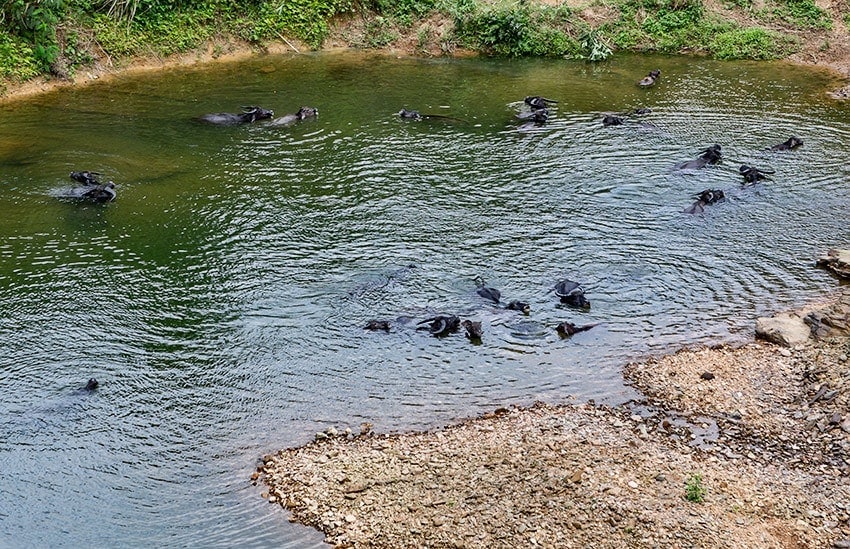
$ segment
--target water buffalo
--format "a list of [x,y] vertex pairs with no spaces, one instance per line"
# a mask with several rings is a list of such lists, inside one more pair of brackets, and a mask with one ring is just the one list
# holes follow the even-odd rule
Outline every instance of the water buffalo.
[[258,120],[269,119],[274,116],[274,112],[257,106],[248,106],[243,108],[242,114],[226,113],[219,113],[207,114],[199,117],[198,120],[207,123],[217,125],[237,125],[253,123]]
[[115,184],[111,181],[104,184],[100,182],[99,178],[101,174],[97,172],[81,171],[72,171],[69,175],[72,180],[82,183],[81,186],[67,188],[60,191],[57,196],[60,198],[83,201],[106,202],[114,201],[117,195],[115,188]]
[[478,321],[464,320],[461,325],[464,327],[467,337],[473,342],[480,342],[483,334],[482,322]]
[[374,331],[384,331],[389,332],[391,328],[390,322],[386,320],[379,320],[373,319],[368,321],[364,327],[364,329]]
[[577,326],[571,322],[565,321],[558,324],[555,328],[558,334],[562,337],[568,337],[580,332],[589,330],[598,324],[595,323],[581,326]]
[[[421,321],[416,325],[421,326],[416,329],[427,329],[431,334],[439,337],[444,336],[459,330],[461,323],[459,317],[452,315],[440,315]],[[424,324],[428,324],[428,326],[423,326]]]
[[544,109],[548,107],[550,103],[555,105],[558,101],[550,99],[545,98],[540,96],[528,96],[524,98],[524,103],[528,105],[535,110],[540,109]]
[[529,304],[521,301],[513,300],[507,304],[506,309],[519,311],[526,315],[528,315],[531,309]]
[[705,205],[713,204],[725,198],[724,192],[721,190],[706,189],[697,195],[697,200],[690,206],[683,211],[683,213],[688,213],[692,214],[704,212]]
[[75,180],[86,185],[96,185],[100,184],[99,178],[102,174],[98,172],[80,171],[72,171],[69,175],[71,179]]
[[803,141],[799,138],[795,136],[789,137],[789,139],[782,143],[775,145],[770,148],[771,151],[781,151],[792,150],[798,147],[803,145]]
[[544,126],[549,121],[549,112],[547,108],[542,108],[526,113],[515,115],[520,120],[526,121],[518,126],[518,130],[522,131]]
[[693,160],[687,161],[677,165],[677,169],[683,170],[688,169],[699,169],[705,167],[706,165],[718,163],[721,159],[721,147],[719,144],[715,144],[702,152],[699,157]]
[[409,110],[402,108],[397,114],[402,118],[406,119],[421,120],[423,117],[420,112],[413,110]]
[[654,85],[657,81],[660,76],[660,70],[651,70],[648,75],[638,82],[638,85],[642,87],[649,87]]
[[583,308],[590,308],[590,303],[585,297],[584,292],[579,283],[568,279],[565,279],[558,282],[553,289],[555,293],[559,298],[561,303],[567,304],[572,307]]
[[501,292],[497,289],[490,287],[486,286],[484,279],[478,276],[475,280],[477,288],[476,293],[480,296],[484,298],[492,301],[497,304],[500,302]]
[[773,174],[775,171],[762,171],[755,167],[746,165],[740,165],[739,171],[744,178],[744,185],[754,184],[763,179],[769,179],[766,174]]
[[624,123],[624,119],[622,117],[614,115],[605,115],[602,122],[604,126],[608,126],[621,125]]
[[308,118],[317,117],[319,113],[317,108],[306,106],[302,106],[296,113],[288,114],[272,120],[269,124],[271,126],[287,126],[304,120]]
[[417,121],[429,119],[443,120],[446,121],[464,123],[468,123],[466,120],[452,116],[437,114],[423,114],[418,111],[403,109],[396,114],[404,119],[417,120]]
[[117,195],[115,189],[115,185],[112,181],[106,184],[80,187],[71,189],[65,196],[65,198],[74,198],[82,200],[88,200],[96,202],[109,202],[114,201]]

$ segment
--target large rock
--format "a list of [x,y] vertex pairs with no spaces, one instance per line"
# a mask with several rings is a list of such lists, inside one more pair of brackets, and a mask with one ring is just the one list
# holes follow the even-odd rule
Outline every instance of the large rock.
[[829,337],[845,337],[850,335],[850,291],[846,291],[839,296],[835,302],[808,313],[804,320],[810,327],[813,335],[818,338]]
[[784,313],[771,317],[763,317],[756,320],[756,336],[760,338],[783,346],[790,347],[806,343],[810,336],[811,330],[801,317],[791,314]]
[[817,260],[817,265],[833,272],[843,278],[850,278],[850,250],[830,249],[828,252]]

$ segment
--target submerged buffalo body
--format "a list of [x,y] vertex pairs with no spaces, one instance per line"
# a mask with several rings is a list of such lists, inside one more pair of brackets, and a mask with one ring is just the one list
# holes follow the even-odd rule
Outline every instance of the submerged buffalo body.
[[744,184],[747,185],[755,184],[760,180],[769,179],[768,174],[773,174],[774,171],[761,170],[753,166],[741,165],[739,171],[744,179]]
[[638,82],[638,85],[642,87],[649,87],[654,85],[657,81],[660,76],[660,70],[651,70],[648,75]]
[[273,111],[256,106],[243,107],[243,112],[239,114],[231,113],[215,113],[203,115],[198,118],[199,121],[215,125],[237,125],[253,123],[258,120],[269,119],[274,116]]
[[782,143],[772,146],[770,150],[775,151],[781,151],[792,150],[798,147],[803,145],[803,141],[799,138],[795,136],[789,137],[789,139]]
[[110,182],[106,184],[90,185],[69,188],[61,192],[58,196],[65,199],[74,200],[99,202],[101,203],[114,201],[117,195],[114,183]]
[[273,120],[268,124],[272,126],[287,126],[304,120],[308,118],[318,117],[319,112],[317,108],[306,106],[302,106],[296,113],[288,114]]
[[687,161],[677,165],[677,169],[683,170],[694,169],[699,169],[711,164],[717,164],[721,159],[721,147],[719,144],[715,144],[702,152],[699,157],[693,160]]
[[707,189],[699,193],[696,201],[690,206],[684,210],[684,213],[696,214],[704,212],[705,206],[716,203],[725,198],[725,193],[721,190],[711,189]]
[[98,172],[82,171],[74,171],[69,174],[70,178],[82,184],[76,187],[69,187],[58,192],[57,196],[64,199],[84,201],[103,202],[112,202],[116,197],[115,184],[111,181],[104,184],[100,182],[99,178],[102,174]]

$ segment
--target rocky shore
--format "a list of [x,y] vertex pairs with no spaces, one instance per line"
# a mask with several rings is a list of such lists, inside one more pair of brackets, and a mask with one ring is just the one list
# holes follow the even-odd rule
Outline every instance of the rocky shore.
[[[844,287],[828,301],[791,315],[807,327],[807,338],[790,344],[767,330],[758,333],[779,343],[757,340],[745,346],[691,349],[624,367],[624,375],[646,398],[614,408],[588,404],[504,409],[431,432],[400,434],[375,434],[365,424],[360,434],[330,432],[318,434],[314,443],[266,456],[251,481],[268,486],[261,495],[289,512],[290,520],[318,528],[335,547],[395,548],[400,547],[715,547],[850,548],[850,288]],[[824,257],[824,267],[840,266],[838,257]]]

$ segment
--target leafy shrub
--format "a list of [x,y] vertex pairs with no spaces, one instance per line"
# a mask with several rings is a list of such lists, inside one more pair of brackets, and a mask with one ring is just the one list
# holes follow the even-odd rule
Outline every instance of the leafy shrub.
[[580,41],[581,51],[576,57],[593,62],[604,60],[608,58],[612,53],[611,48],[601,39],[598,30],[590,29],[581,36]]
[[513,57],[530,55],[545,56],[559,56],[579,52],[581,46],[562,27],[566,24],[571,14],[569,7],[557,7],[543,6],[533,9],[524,4],[473,9],[457,9],[455,17],[455,35],[461,44],[496,55]]
[[133,33],[130,26],[104,14],[94,16],[93,25],[95,34],[100,45],[106,53],[112,56],[119,56],[133,54],[140,51],[144,42],[144,38],[139,32]]
[[351,11],[352,7],[351,0],[284,0],[275,10],[281,28],[290,31],[314,49],[319,48],[329,33],[328,20],[335,15]]
[[539,30],[533,32],[531,39],[531,55],[547,57],[574,56],[579,54],[581,49],[577,41],[573,39],[562,30],[550,27],[544,27]]
[[44,0],[28,2],[24,0],[6,0],[2,5],[2,19],[6,21],[11,30],[29,43],[33,57],[40,70],[46,72],[59,55],[59,47],[56,37],[56,26],[65,12],[66,7],[62,0]]
[[40,68],[36,62],[31,48],[27,44],[3,31],[0,31],[0,64],[0,74],[4,77],[22,81],[34,77],[39,74]]
[[460,36],[467,36],[483,48],[499,55],[510,56],[528,55],[531,50],[529,41],[531,33],[528,9],[522,7],[488,10],[456,22],[456,30]]
[[702,484],[702,478],[701,474],[692,474],[688,479],[686,483],[686,487],[685,500],[695,503],[703,503],[706,494],[706,490]]

